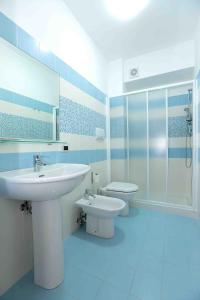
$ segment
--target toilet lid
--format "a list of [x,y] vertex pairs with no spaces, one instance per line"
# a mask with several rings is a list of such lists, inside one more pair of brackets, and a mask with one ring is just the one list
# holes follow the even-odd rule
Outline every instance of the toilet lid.
[[135,184],[123,182],[112,182],[106,186],[106,190],[110,191],[123,192],[127,193],[132,192],[134,192],[138,190],[138,186]]

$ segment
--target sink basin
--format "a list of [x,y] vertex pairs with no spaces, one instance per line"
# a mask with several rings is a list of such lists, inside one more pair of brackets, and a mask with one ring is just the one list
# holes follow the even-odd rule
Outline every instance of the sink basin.
[[23,169],[5,172],[0,172],[0,189],[4,196],[10,199],[20,200],[41,201],[57,200],[61,196],[72,191],[76,186],[80,184],[85,176],[90,170],[90,166],[86,165],[78,164],[55,164],[42,167],[40,172],[34,172],[32,168],[28,169]]
[[63,280],[64,276],[64,257],[62,235],[62,227],[61,210],[59,198],[65,194],[70,192],[79,185],[90,170],[90,166],[79,164],[55,164],[53,165],[45,166],[41,168],[40,172],[34,172],[33,169],[24,169],[5,172],[0,172],[0,186],[1,196],[9,199],[20,200],[27,200],[32,201],[32,213],[33,235],[34,265],[34,282],[43,288],[50,289],[57,287]]

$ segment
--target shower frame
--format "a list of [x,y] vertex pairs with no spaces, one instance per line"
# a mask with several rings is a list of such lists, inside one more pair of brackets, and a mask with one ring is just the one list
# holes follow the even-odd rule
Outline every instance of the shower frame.
[[[127,170],[127,181],[130,177],[130,157],[129,150],[130,152],[129,143],[129,105],[128,96],[129,96],[141,93],[146,93],[146,100],[147,128],[147,149],[149,149],[149,109],[148,105],[149,101],[149,93],[152,91],[165,90],[165,98],[166,120],[166,133],[167,145],[169,145],[168,138],[168,89],[170,88],[192,84],[193,90],[193,123],[192,156],[193,161],[192,162],[192,191],[191,195],[192,199],[192,205],[183,205],[172,203],[166,202],[162,202],[150,200],[148,196],[149,194],[149,151],[147,151],[147,175],[147,199],[143,200],[135,199],[136,205],[147,206],[158,206],[168,208],[173,210],[180,211],[185,214],[197,213],[198,209],[198,200],[197,196],[198,190],[197,191],[198,180],[197,176],[198,172],[198,113],[198,103],[196,95],[197,88],[195,80],[191,80],[165,85],[134,91],[128,92],[122,94],[126,100],[126,124],[127,136],[126,140],[127,156],[127,164],[126,162]],[[165,194],[167,194],[168,180],[168,168],[169,164],[168,159],[168,146],[167,146],[166,153],[166,167]]]

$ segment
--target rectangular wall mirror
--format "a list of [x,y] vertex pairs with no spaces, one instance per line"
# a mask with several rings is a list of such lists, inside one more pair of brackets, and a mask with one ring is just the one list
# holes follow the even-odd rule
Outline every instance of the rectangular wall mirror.
[[0,139],[12,139],[35,140],[45,140],[50,141],[59,139],[59,124],[58,120],[59,116],[59,75],[41,63],[10,44],[0,37]]

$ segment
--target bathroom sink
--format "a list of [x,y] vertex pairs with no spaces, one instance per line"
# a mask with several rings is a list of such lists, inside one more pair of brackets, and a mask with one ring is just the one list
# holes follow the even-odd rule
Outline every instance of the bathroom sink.
[[84,177],[90,170],[90,166],[81,164],[55,164],[42,167],[40,172],[34,172],[33,168],[27,169],[22,169],[0,173],[0,188],[1,192],[6,198],[18,200],[43,201],[57,200],[57,198],[63,195],[72,191],[75,187],[81,183]]
[[33,169],[24,169],[5,172],[0,172],[0,189],[1,195],[5,198],[16,200],[27,200],[32,201],[32,214],[33,236],[34,264],[34,282],[43,288],[50,289],[57,287],[63,280],[64,276],[64,256],[62,236],[62,218],[60,201],[59,200],[61,196],[70,192],[81,183],[85,176],[90,170],[90,166],[79,164],[53,164],[55,165],[43,166],[39,172],[34,172]]

